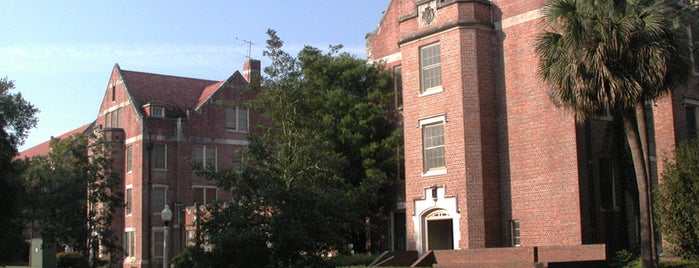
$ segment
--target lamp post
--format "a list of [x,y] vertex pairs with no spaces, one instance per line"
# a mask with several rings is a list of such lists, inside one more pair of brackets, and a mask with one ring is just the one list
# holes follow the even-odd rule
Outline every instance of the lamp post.
[[164,223],[163,246],[163,268],[167,268],[168,266],[168,244],[167,246],[168,240],[168,226],[170,222],[172,219],[172,211],[170,210],[168,205],[165,205],[165,206],[161,213],[161,217]]

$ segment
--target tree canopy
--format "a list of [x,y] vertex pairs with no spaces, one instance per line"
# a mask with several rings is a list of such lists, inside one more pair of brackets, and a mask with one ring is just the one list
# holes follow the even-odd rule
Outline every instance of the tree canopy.
[[392,94],[387,94],[391,81],[390,74],[383,72],[381,66],[364,61],[346,53],[340,53],[341,46],[332,47],[328,53],[307,45],[295,58],[282,50],[283,43],[274,30],[268,30],[269,38],[264,55],[272,60],[259,84],[251,85],[251,92],[257,95],[249,105],[264,118],[248,136],[249,144],[240,153],[244,161],[239,165],[203,173],[232,192],[233,200],[210,206],[210,216],[201,224],[207,242],[215,245],[208,261],[221,261],[207,265],[243,265],[250,261],[257,266],[323,266],[322,257],[332,251],[348,251],[348,244],[361,243],[355,248],[365,250],[364,245],[372,245],[372,236],[383,219],[380,214],[390,208],[389,200],[394,197],[393,182],[396,178],[397,147],[401,141],[391,106]]
[[673,157],[664,161],[665,169],[663,176],[663,182],[657,190],[657,205],[660,225],[667,240],[672,243],[673,247],[678,255],[686,259],[699,260],[699,217],[699,200],[697,196],[699,189],[699,139],[694,139],[679,144],[674,153]]
[[25,206],[32,224],[32,231],[37,232],[46,241],[55,243],[60,246],[68,246],[88,257],[93,267],[101,263],[97,254],[102,253],[111,253],[110,257],[119,259],[119,248],[116,244],[116,237],[111,228],[114,210],[123,204],[120,178],[112,169],[112,153],[110,144],[95,135],[77,134],[64,139],[57,138],[50,141],[50,151],[48,155],[36,156],[28,160],[27,168],[23,174],[26,194],[32,198],[27,198]]
[[20,245],[25,244],[22,235],[23,223],[20,218],[22,185],[20,177],[24,166],[22,161],[12,161],[18,150],[18,146],[22,145],[30,129],[36,126],[37,120],[35,116],[38,111],[34,106],[22,98],[21,93],[10,93],[14,88],[14,82],[5,78],[0,78],[0,213],[3,217],[0,217],[0,263],[13,260],[22,254]]

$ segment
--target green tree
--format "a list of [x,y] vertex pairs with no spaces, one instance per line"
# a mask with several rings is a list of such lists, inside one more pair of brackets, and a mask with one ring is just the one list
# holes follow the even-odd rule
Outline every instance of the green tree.
[[[27,195],[33,197],[27,200],[28,211],[32,220],[32,230],[36,230],[47,241],[54,242],[61,246],[70,246],[89,258],[92,266],[100,265],[102,261],[98,259],[99,245],[105,249],[104,253],[117,253],[119,248],[116,244],[116,237],[111,228],[114,210],[122,205],[120,180],[117,174],[111,170],[111,147],[101,138],[77,134],[68,138],[50,140],[51,150],[48,155],[32,157],[24,174]],[[117,258],[119,254],[109,254],[113,258]]]
[[699,217],[699,200],[697,196],[699,189],[699,139],[694,139],[679,144],[674,153],[674,159],[664,159],[665,171],[663,175],[663,182],[657,190],[657,198],[655,203],[660,225],[667,240],[672,243],[679,256],[686,259],[699,260]]
[[687,80],[691,68],[687,29],[678,19],[678,11],[663,0],[553,0],[544,7],[545,32],[537,39],[536,51],[540,57],[539,74],[549,85],[551,98],[556,105],[572,112],[579,122],[609,111],[621,118],[632,157],[638,191],[641,237],[641,256],[644,268],[654,265],[655,246],[652,228],[650,166],[647,144],[644,103],[666,94]]
[[39,110],[22,98],[21,93],[10,93],[14,88],[14,82],[5,78],[0,78],[0,213],[3,217],[0,217],[0,263],[11,261],[17,258],[22,247],[17,245],[24,245],[24,239],[22,235],[23,223],[21,217],[21,181],[20,176],[23,165],[23,161],[12,161],[18,151],[18,146],[22,145],[30,129],[36,126],[37,120],[35,115]]
[[210,214],[201,224],[204,242],[216,245],[206,259],[214,266],[226,264],[243,267],[249,261],[258,266],[265,265],[273,267],[324,266],[322,256],[332,250],[344,251],[347,244],[368,237],[367,219],[370,225],[387,206],[386,196],[393,197],[391,185],[396,175],[395,150],[398,140],[389,103],[391,96],[384,94],[392,79],[377,65],[371,65],[346,53],[339,53],[340,47],[333,47],[328,54],[307,46],[295,58],[282,50],[283,43],[273,30],[269,30],[266,54],[271,60],[271,65],[264,70],[267,75],[259,85],[252,85],[251,93],[257,95],[250,104],[253,109],[261,113],[264,119],[248,137],[249,144],[241,153],[245,161],[240,165],[221,169],[217,172],[203,171],[207,178],[216,180],[225,188],[232,192],[233,200],[209,207]]

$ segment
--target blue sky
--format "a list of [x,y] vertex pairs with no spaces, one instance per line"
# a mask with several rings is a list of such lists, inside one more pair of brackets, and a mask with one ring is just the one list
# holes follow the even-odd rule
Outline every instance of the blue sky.
[[365,35],[375,29],[389,0],[268,0],[246,1],[235,0],[221,1],[130,1],[7,1],[3,3],[3,14],[0,18],[0,76],[15,80],[16,91],[40,110],[38,127],[33,129],[20,151],[95,120],[113,66],[117,62],[122,69],[215,80],[222,80],[241,68],[243,60],[247,57],[248,46],[242,40],[252,41],[251,56],[267,64],[262,55],[265,45],[267,28],[275,29],[285,43],[285,50],[294,54],[306,44],[326,50],[329,45],[342,44],[346,52],[365,58]]

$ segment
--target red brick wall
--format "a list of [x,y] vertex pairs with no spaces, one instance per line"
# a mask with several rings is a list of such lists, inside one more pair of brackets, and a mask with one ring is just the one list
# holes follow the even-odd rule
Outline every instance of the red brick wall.
[[[105,92],[96,124],[105,126],[105,110],[122,107],[122,140],[124,144],[119,146],[114,163],[115,168],[123,174],[124,193],[127,185],[132,185],[132,215],[124,215],[123,208],[115,214],[120,216],[114,224],[115,232],[122,239],[124,228],[134,228],[136,240],[135,249],[135,263],[124,266],[149,267],[147,263],[151,248],[151,227],[162,227],[162,221],[159,215],[154,215],[150,208],[148,190],[151,184],[168,184],[167,203],[176,201],[192,206],[192,185],[214,185],[214,182],[207,181],[195,175],[189,166],[193,144],[216,146],[218,153],[217,158],[219,167],[232,163],[233,147],[241,147],[245,142],[245,133],[225,131],[225,110],[218,105],[223,102],[230,103],[252,97],[242,93],[246,82],[241,75],[233,76],[229,82],[232,87],[220,91],[211,98],[211,102],[203,105],[199,113],[193,112],[181,120],[183,139],[177,140],[178,120],[172,117],[164,118],[141,117],[139,113],[142,109],[133,105],[119,74],[119,69],[115,66],[110,77],[110,82]],[[157,144],[167,144],[167,170],[149,170],[148,146],[151,142]],[[125,149],[132,147],[133,172],[125,173]],[[179,243],[181,247],[185,242],[172,227],[171,234],[173,246],[170,256],[174,254],[174,246]],[[249,128],[252,128],[254,122],[260,119],[259,115],[251,111]],[[219,199],[230,199],[230,193],[218,190]],[[114,85],[115,96],[112,102],[112,85]],[[229,144],[231,140],[237,140],[239,144]],[[177,215],[176,208],[172,207],[173,214]],[[180,227],[181,235],[184,236],[184,229]]]
[[[501,151],[505,154],[501,162],[504,166],[502,170],[504,211],[511,211],[511,215],[505,215],[504,222],[513,219],[520,221],[521,239],[522,246],[549,245],[568,245],[581,243],[581,227],[576,136],[576,126],[572,117],[554,106],[548,98],[546,85],[539,80],[536,75],[538,60],[534,51],[535,33],[541,31],[539,20],[531,20],[510,26],[498,33],[501,44],[502,80],[499,81],[499,126],[501,141]],[[535,2],[523,2],[496,1],[496,9],[504,11],[503,20],[516,9],[518,13],[534,10],[540,6]],[[503,223],[503,231],[506,236],[505,243],[509,242],[509,224]]]

